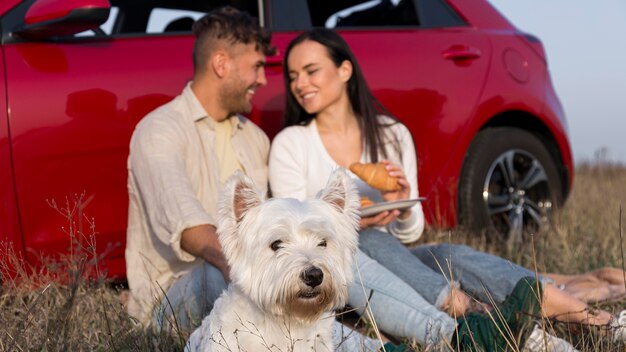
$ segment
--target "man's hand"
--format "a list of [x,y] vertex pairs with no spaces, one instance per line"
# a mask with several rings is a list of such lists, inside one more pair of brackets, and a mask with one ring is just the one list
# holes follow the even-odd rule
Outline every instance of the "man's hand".
[[228,264],[221,247],[215,227],[211,225],[201,225],[190,228],[184,230],[181,237],[181,248],[187,252],[198,257],[200,257],[220,270],[225,278],[226,282],[230,281]]

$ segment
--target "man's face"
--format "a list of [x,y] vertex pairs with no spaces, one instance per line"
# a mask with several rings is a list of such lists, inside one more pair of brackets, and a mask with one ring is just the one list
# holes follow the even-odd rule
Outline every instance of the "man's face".
[[262,52],[255,50],[255,44],[235,44],[231,52],[230,63],[230,68],[220,95],[221,101],[224,109],[231,113],[249,113],[252,108],[251,100],[257,88],[264,86],[267,82],[264,69],[265,63],[265,56]]

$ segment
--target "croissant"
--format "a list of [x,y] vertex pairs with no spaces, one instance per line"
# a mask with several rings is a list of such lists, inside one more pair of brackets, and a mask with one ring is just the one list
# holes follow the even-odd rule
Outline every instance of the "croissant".
[[352,172],[373,188],[383,191],[392,191],[399,190],[400,186],[397,181],[397,178],[389,175],[383,164],[377,163],[376,164],[372,163],[352,163],[349,168]]
[[360,198],[360,202],[361,208],[364,208],[375,204],[371,199],[365,196],[364,196]]

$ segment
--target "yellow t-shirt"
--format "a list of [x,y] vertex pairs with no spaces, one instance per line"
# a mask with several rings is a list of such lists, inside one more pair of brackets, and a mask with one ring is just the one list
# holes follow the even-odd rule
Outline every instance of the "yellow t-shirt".
[[215,150],[220,166],[220,181],[222,185],[236,170],[244,171],[239,161],[233,148],[231,140],[233,124],[230,118],[223,121],[215,123],[215,130],[216,134],[215,143]]

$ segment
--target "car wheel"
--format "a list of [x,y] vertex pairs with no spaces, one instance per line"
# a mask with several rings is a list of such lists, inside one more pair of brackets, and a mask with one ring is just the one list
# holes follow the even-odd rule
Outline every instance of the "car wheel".
[[501,238],[521,243],[524,233],[534,233],[543,229],[547,224],[552,212],[562,199],[560,179],[553,159],[541,141],[531,133],[517,128],[500,127],[483,130],[479,133],[471,144],[464,163],[459,184],[459,221],[473,230],[486,230],[490,237],[497,236]]

